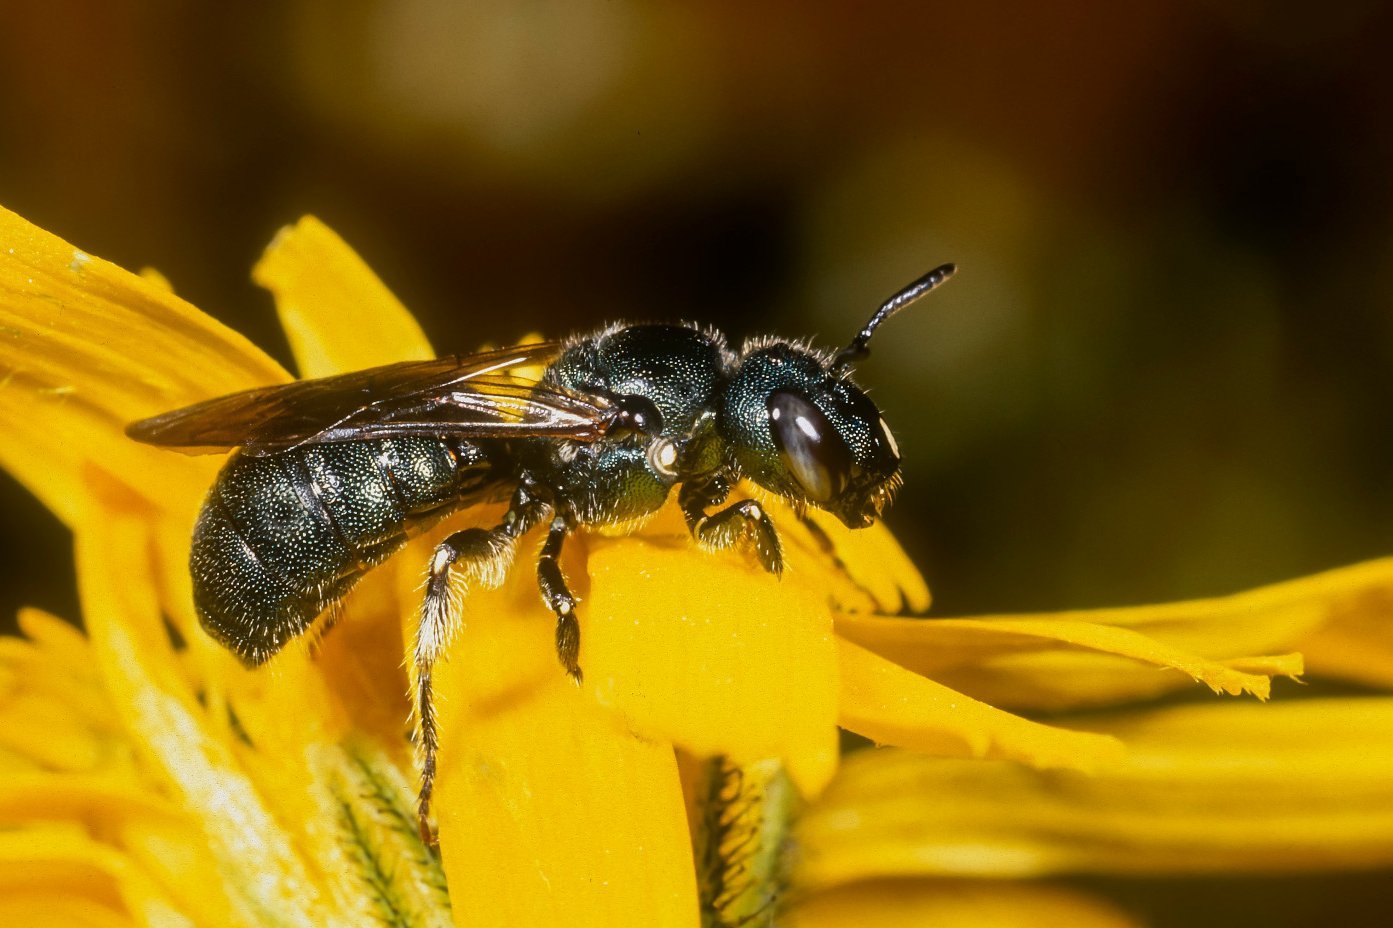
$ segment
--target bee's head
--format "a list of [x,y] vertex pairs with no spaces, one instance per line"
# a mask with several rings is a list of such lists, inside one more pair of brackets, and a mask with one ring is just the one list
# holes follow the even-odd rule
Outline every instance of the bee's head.
[[721,407],[721,431],[730,439],[732,451],[742,471],[762,487],[790,499],[807,502],[836,514],[848,527],[865,527],[879,516],[898,480],[899,456],[894,440],[875,405],[860,388],[835,373],[825,357],[782,341],[746,353],[729,384]]
[[832,357],[785,342],[776,341],[747,348],[731,378],[720,408],[720,426],[742,471],[762,487],[788,498],[809,503],[829,511],[851,528],[866,527],[879,517],[900,482],[900,456],[894,438],[873,401],[849,379],[850,364],[867,353],[867,342],[880,323],[951,276],[954,267],[945,264],[887,300],[846,349]]

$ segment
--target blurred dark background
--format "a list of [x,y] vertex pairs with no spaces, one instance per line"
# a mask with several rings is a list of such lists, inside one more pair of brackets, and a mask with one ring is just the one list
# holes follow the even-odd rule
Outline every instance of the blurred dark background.
[[[268,297],[249,283],[250,265],[279,226],[313,211],[344,235],[419,317],[439,350],[463,350],[536,331],[560,335],[617,319],[704,319],[739,337],[768,330],[842,344],[882,298],[932,265],[956,260],[959,279],[886,330],[860,377],[871,385],[906,454],[907,486],[889,521],[934,586],[939,614],[1094,606],[1223,593],[1393,551],[1393,451],[1388,424],[1393,336],[1393,12],[1386,3],[1347,2],[1294,13],[1243,0],[1131,3],[882,5],[873,12],[795,3],[670,5],[584,0],[562,4],[425,0],[224,5],[61,1],[9,10],[0,37],[0,202],[87,250],[132,268],[159,267],[181,294],[288,360]],[[3,614],[26,602],[74,615],[69,538],[41,508],[4,477]],[[1244,913],[1288,925],[1321,885],[1289,880],[1240,896]],[[1160,924],[1193,924],[1175,893],[1154,892],[1137,903]]]

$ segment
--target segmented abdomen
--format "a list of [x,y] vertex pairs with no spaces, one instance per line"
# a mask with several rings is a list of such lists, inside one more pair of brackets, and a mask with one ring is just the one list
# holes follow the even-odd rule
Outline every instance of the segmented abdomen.
[[206,498],[193,537],[190,563],[196,608],[204,629],[251,664],[261,663],[302,632],[367,571],[402,546],[410,533],[464,500],[492,488],[497,475],[486,451],[476,444],[412,437],[307,446],[268,456],[235,455],[228,461]]

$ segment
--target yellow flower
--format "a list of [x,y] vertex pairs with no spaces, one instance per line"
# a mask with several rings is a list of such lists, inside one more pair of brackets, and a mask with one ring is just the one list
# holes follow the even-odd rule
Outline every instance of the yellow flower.
[[[816,798],[838,773],[838,725],[876,741],[989,770],[1042,769],[1059,778],[1121,769],[1126,725],[1043,725],[993,706],[1054,709],[1141,699],[1200,680],[1216,691],[1267,696],[1270,676],[1300,673],[1300,659],[1278,653],[1305,635],[1337,663],[1359,665],[1358,648],[1342,647],[1330,604],[1343,593],[1393,589],[1386,563],[1328,588],[1312,580],[1279,596],[1100,614],[926,621],[888,615],[928,608],[928,591],[887,531],[850,532],[816,512],[810,529],[775,502],[770,506],[789,551],[784,580],[768,577],[739,552],[699,553],[670,508],[635,535],[582,534],[565,552],[562,565],[582,601],[584,687],[577,691],[555,665],[550,619],[525,568],[500,587],[465,597],[465,627],[435,678],[442,740],[436,795],[440,856],[419,842],[411,809],[414,786],[405,664],[431,540],[420,539],[357,586],[332,634],[249,671],[197,628],[186,565],[191,524],[220,461],[159,451],[124,439],[125,423],[198,400],[290,378],[254,346],[174,296],[156,275],[132,276],[0,210],[0,461],[74,531],[85,634],[32,610],[21,617],[26,638],[0,640],[0,923],[230,925],[720,924],[769,916],[784,864],[785,817],[795,793]],[[273,292],[301,373],[312,377],[432,354],[417,324],[347,246],[312,218],[281,234],[254,273]],[[802,830],[792,900],[812,920],[867,877],[940,872],[903,866],[898,851],[833,826],[862,766],[895,753],[858,758]],[[440,532],[498,515],[482,507],[457,514]],[[1050,896],[1059,904],[1099,912],[1098,904]],[[1363,661],[1365,674],[1387,674],[1388,662]]]
[[[1358,696],[1312,698],[1272,705],[1143,703],[1137,708],[1054,718],[1065,725],[1120,737],[1127,747],[1126,758],[1087,777],[1068,770],[1042,771],[1000,762],[973,763],[893,750],[855,753],[798,824],[795,886],[807,896],[790,923],[799,928],[856,924],[863,928],[906,925],[1056,924],[1114,926],[1138,923],[1086,894],[1038,882],[1041,878],[1303,873],[1388,868],[1393,857],[1393,697],[1368,693]],[[1217,599],[1043,616],[999,616],[925,623],[912,634],[878,618],[856,617],[838,623],[841,631],[894,651],[905,665],[952,681],[966,691],[1021,708],[1056,711],[1116,703],[1128,705],[1172,688],[1173,679],[1137,676],[1119,646],[1110,653],[1058,649],[1056,644],[1151,639],[1153,651],[1181,645],[1218,656],[1234,670],[1297,673],[1302,663],[1294,657],[1236,658],[1239,652],[1298,646],[1309,653],[1308,670],[1318,678],[1387,687],[1393,672],[1393,557]],[[1219,923],[1192,911],[1195,924]]]

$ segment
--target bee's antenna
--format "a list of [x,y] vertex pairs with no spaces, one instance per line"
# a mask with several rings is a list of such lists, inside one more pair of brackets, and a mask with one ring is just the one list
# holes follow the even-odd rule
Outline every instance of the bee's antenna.
[[831,369],[833,373],[840,373],[853,363],[869,354],[868,343],[877,328],[884,322],[909,305],[915,302],[951,278],[956,271],[956,265],[949,263],[935,268],[903,288],[889,299],[885,301],[847,347],[841,350],[834,359]]

